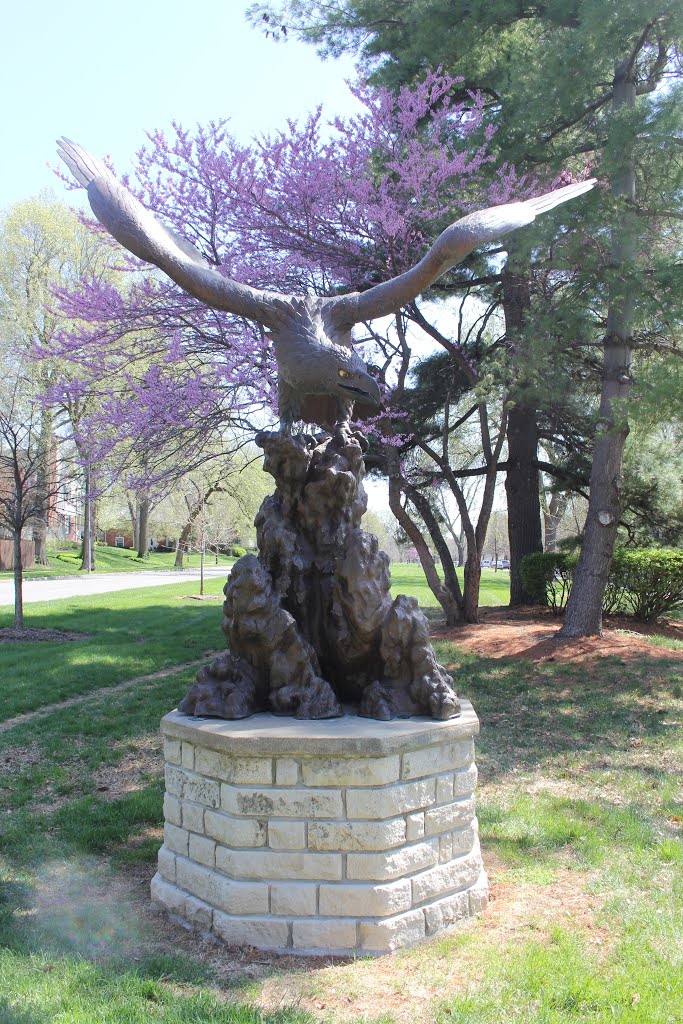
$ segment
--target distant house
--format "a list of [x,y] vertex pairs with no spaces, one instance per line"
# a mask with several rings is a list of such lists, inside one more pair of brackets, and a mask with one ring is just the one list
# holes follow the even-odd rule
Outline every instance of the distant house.
[[110,529],[104,532],[104,543],[110,547],[130,548],[134,548],[134,541],[132,533],[124,530]]

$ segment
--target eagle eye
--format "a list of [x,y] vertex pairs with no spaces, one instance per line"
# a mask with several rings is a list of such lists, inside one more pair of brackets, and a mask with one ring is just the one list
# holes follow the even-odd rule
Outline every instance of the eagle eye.
[[339,377],[344,378],[342,379],[347,379],[350,377],[350,373],[346,370],[339,367],[338,372]]

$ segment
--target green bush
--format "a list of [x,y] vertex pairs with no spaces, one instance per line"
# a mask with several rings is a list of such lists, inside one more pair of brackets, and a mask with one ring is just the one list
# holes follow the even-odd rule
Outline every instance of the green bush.
[[[676,549],[617,549],[614,554],[603,602],[603,613],[608,614],[630,609],[636,619],[649,622],[683,604],[683,551]],[[574,554],[539,552],[524,556],[520,565],[520,573],[525,590],[534,598],[543,602],[558,615],[564,610],[571,589],[573,573],[577,560]]]
[[531,597],[544,603],[553,610],[553,614],[558,614],[564,609],[570,591],[573,571],[576,561],[576,556],[557,552],[534,552],[523,557],[520,564],[520,574],[524,588]]
[[242,557],[247,554],[247,550],[240,546],[236,545],[231,548],[230,553],[232,557],[238,558]]
[[625,549],[619,552],[614,564],[616,569],[615,575],[620,577],[626,603],[632,610],[635,618],[645,622],[653,622],[658,617],[683,605],[683,551],[678,549],[663,549],[649,548],[634,550]]

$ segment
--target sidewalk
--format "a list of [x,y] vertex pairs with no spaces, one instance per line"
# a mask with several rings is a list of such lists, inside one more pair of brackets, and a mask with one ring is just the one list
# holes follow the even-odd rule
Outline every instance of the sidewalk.
[[[179,571],[158,570],[103,574],[86,574],[79,576],[25,580],[23,586],[23,604],[41,601],[49,601],[152,586],[160,586],[200,580],[200,569],[194,568]],[[0,580],[0,606],[14,605],[14,588],[13,579]],[[230,566],[221,567],[205,567],[205,579],[220,577],[227,579]]]

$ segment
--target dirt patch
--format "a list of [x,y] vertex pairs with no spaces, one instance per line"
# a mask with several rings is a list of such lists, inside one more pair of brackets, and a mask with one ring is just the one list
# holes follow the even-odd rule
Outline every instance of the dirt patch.
[[34,743],[27,747],[9,748],[0,752],[0,770],[2,773],[13,774],[34,766],[40,763],[41,759],[40,749],[38,743]]
[[637,656],[661,657],[665,651],[666,656],[683,659],[683,651],[650,645],[644,637],[655,635],[665,639],[683,640],[683,624],[670,620],[656,626],[640,625],[629,619],[614,617],[603,623],[603,637],[562,638],[558,636],[562,620],[541,608],[515,609],[482,609],[480,623],[451,629],[437,628],[432,632],[435,639],[451,641],[466,652],[492,658],[506,658],[536,662],[552,662],[583,661],[591,658],[612,656],[625,660]]
[[[506,867],[489,855],[485,859],[491,882],[491,900],[485,914],[461,927],[477,930],[478,944],[453,949],[449,937],[458,935],[461,929],[453,929],[415,948],[384,958],[299,957],[267,953],[250,947],[224,947],[205,940],[175,924],[149,902],[148,885],[155,868],[138,867],[116,878],[116,900],[124,906],[135,906],[140,919],[151,932],[139,950],[126,949],[128,956],[181,952],[202,962],[214,972],[218,987],[230,1001],[243,1001],[268,1013],[296,1006],[308,1012],[317,1020],[346,1022],[381,1019],[389,1015],[399,1024],[433,1024],[436,1006],[452,997],[476,988],[481,975],[481,943],[492,950],[510,942],[550,941],[556,924],[581,932],[593,945],[609,947],[610,933],[595,923],[602,902],[587,890],[588,877],[567,869],[558,870],[554,883],[542,886],[507,879]],[[140,925],[130,933],[138,938]]]
[[16,629],[12,627],[0,628],[0,643],[67,642],[90,639],[92,635],[58,630],[35,628]]
[[113,765],[104,766],[96,770],[93,776],[97,791],[101,798],[108,801],[116,800],[127,794],[138,791],[146,786],[151,776],[161,776],[163,772],[161,753],[161,738],[155,735],[141,737],[137,742],[135,749],[125,754],[121,760]]

